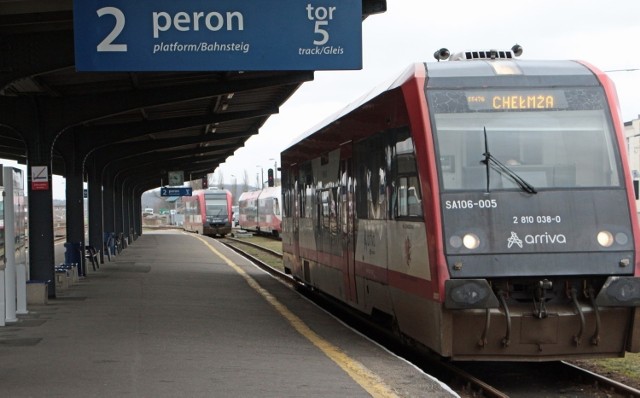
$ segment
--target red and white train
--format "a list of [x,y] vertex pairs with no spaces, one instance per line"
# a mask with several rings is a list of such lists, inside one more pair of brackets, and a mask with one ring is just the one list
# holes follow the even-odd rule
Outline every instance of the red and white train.
[[281,200],[281,186],[268,187],[261,190],[246,192],[242,193],[238,201],[239,211],[239,225],[242,229],[263,234],[269,234],[278,237],[281,232],[282,215]]
[[193,191],[192,196],[185,196],[181,197],[181,211],[184,215],[183,229],[188,231],[210,236],[224,236],[232,231],[232,194],[227,190],[212,188]]
[[[445,62],[414,64],[393,81],[305,135],[281,154],[284,214],[282,235],[285,267],[296,279],[392,326],[401,335],[453,360],[516,360],[539,361],[586,357],[624,356],[625,351],[640,351],[640,296],[639,229],[618,104],[613,83],[604,73],[581,61],[516,61],[513,51],[462,52]],[[447,50],[436,52],[437,58],[447,58]]]

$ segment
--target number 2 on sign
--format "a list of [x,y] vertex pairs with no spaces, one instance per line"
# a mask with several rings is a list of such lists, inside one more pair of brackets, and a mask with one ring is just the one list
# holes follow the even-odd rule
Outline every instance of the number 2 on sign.
[[125,25],[125,15],[120,9],[113,7],[105,7],[97,10],[97,14],[100,18],[104,15],[114,15],[116,22],[112,31],[107,35],[103,41],[98,44],[97,49],[98,52],[127,52],[127,44],[113,44],[113,42],[123,30]]

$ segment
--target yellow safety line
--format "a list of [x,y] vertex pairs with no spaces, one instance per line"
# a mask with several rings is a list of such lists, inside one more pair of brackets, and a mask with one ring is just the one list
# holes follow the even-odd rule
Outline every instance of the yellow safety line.
[[345,371],[349,376],[374,397],[387,398],[394,397],[398,397],[377,375],[369,370],[360,362],[351,358],[343,352],[340,349],[321,337],[313,331],[298,317],[266,290],[260,286],[258,282],[249,275],[241,268],[226,257],[213,247],[209,242],[198,236],[192,235],[201,241],[216,255],[222,259],[230,267],[243,277],[248,284],[255,290],[283,316],[300,334],[306,338]]

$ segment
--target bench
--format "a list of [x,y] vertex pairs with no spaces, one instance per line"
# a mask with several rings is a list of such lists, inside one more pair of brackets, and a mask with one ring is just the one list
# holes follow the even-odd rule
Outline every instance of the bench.
[[55,280],[56,288],[63,289],[68,289],[70,285],[70,269],[63,266],[55,266]]
[[85,260],[89,260],[91,263],[94,271],[98,270],[99,269],[100,257],[100,251],[94,247],[86,244],[85,249],[84,256]]
[[114,238],[112,234],[110,233],[105,233],[105,238],[103,242],[103,249],[108,258],[108,261],[111,261],[111,255],[114,254]]
[[104,247],[104,252],[107,256],[108,261],[110,262],[111,260],[111,251],[109,247],[108,247],[106,243]]
[[118,255],[119,254],[120,254],[125,247],[124,237],[123,233],[119,233],[115,238],[115,247]]
[[27,304],[40,305],[44,305],[48,303],[48,287],[49,281],[41,280],[30,280],[26,282],[26,296]]

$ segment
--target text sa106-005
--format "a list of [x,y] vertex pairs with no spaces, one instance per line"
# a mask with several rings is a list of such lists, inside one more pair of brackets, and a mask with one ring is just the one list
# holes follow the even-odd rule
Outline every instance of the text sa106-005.
[[483,199],[475,201],[470,199],[466,200],[447,200],[443,203],[446,210],[471,209],[490,209],[498,207],[498,203],[496,199]]

